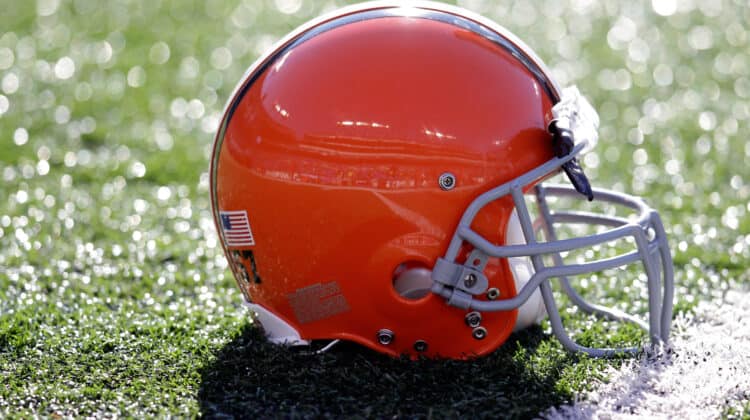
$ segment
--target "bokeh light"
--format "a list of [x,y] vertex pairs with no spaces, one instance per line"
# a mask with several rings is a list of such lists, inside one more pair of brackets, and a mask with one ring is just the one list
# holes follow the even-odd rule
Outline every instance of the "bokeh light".
[[[217,328],[246,322],[210,217],[207,174],[213,136],[230,93],[251,63],[291,29],[321,13],[353,2],[284,0],[184,1],[127,0],[119,2],[39,0],[6,2],[0,15],[0,220],[0,317],[44,307],[52,313],[76,314],[93,305],[111,306],[111,315],[95,322],[105,331],[118,319],[129,317],[142,328],[190,321],[197,310],[210,314],[197,334],[209,337]],[[642,195],[660,211],[670,234],[677,267],[678,309],[717,295],[734,283],[748,283],[750,252],[750,81],[750,6],[740,0],[623,2],[618,0],[515,1],[461,0],[453,3],[490,17],[514,32],[544,60],[561,85],[577,84],[602,116],[599,146],[582,159],[593,184]],[[73,336],[77,330],[52,328],[42,316],[29,322],[38,334]],[[603,278],[586,279],[585,287],[606,284]],[[135,333],[123,332],[123,344]],[[643,293],[636,283],[633,294]]]

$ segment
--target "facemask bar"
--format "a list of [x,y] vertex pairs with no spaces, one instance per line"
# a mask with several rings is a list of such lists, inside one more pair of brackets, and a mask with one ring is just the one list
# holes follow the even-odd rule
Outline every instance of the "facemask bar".
[[[433,292],[445,298],[450,305],[465,309],[484,311],[506,311],[519,308],[539,286],[553,332],[566,349],[599,357],[607,357],[623,353],[639,352],[639,347],[619,348],[591,348],[579,345],[565,331],[552,291],[549,278],[559,278],[564,291],[574,303],[584,311],[616,320],[633,322],[649,332],[652,343],[667,342],[672,315],[673,283],[672,261],[663,226],[657,212],[646,205],[641,199],[617,192],[594,189],[594,199],[637,211],[637,219],[632,221],[612,216],[573,212],[550,212],[545,199],[550,196],[579,196],[573,188],[560,186],[546,187],[538,186],[535,190],[541,221],[547,242],[537,242],[533,223],[524,198],[524,188],[546,175],[553,172],[580,152],[585,144],[578,144],[567,156],[553,159],[516,179],[490,190],[476,198],[468,207],[461,219],[444,258],[439,258],[433,270]],[[649,324],[616,309],[587,303],[572,287],[567,276],[597,272],[639,262],[643,264],[648,280],[649,302]],[[484,205],[508,195],[512,197],[526,241],[525,245],[495,245],[471,229],[471,223]],[[489,257],[504,258],[526,256],[531,258],[535,272],[524,287],[512,298],[491,301],[479,300],[472,296],[485,293],[489,283],[482,271]],[[560,252],[586,248],[632,236],[637,247],[636,251],[609,258],[578,264],[563,264]],[[557,240],[554,227],[557,223],[582,223],[611,227],[612,229],[585,237]],[[456,261],[463,242],[468,242],[475,247],[464,264]],[[546,267],[543,259],[543,255],[552,255],[554,266]],[[662,279],[664,292],[662,297]]]
[[[672,315],[673,288],[673,268],[672,259],[662,222],[657,212],[649,207],[640,199],[617,192],[595,189],[595,199],[601,201],[623,206],[639,211],[641,215],[647,214],[647,218],[634,223],[639,226],[646,226],[644,239],[639,233],[634,236],[648,278],[649,296],[649,325],[638,318],[614,308],[610,308],[590,303],[577,293],[565,275],[559,277],[563,290],[573,303],[586,312],[614,320],[622,320],[632,322],[649,331],[653,343],[668,341]],[[615,228],[629,224],[628,220],[610,216],[578,212],[551,212],[547,203],[547,196],[568,197],[577,197],[577,192],[566,186],[547,186],[539,185],[534,188],[546,241],[558,241],[554,227],[557,223],[579,223],[604,226]],[[552,256],[556,266],[564,266],[560,253],[553,253]],[[662,278],[664,291],[663,301],[659,300],[661,290],[659,285]],[[643,249],[647,250],[644,256]]]

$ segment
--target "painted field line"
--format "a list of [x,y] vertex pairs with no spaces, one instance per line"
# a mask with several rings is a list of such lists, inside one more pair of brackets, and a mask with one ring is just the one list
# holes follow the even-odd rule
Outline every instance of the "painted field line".
[[540,415],[546,419],[587,419],[658,418],[700,419],[717,418],[729,406],[750,400],[750,293],[730,290],[721,301],[699,303],[694,315],[680,317],[674,321],[671,347],[657,354],[647,355],[608,372],[608,382],[597,384],[595,390],[574,404],[553,408]]

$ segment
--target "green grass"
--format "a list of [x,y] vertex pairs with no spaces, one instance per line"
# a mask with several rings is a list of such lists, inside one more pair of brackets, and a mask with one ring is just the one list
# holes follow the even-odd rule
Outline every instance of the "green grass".
[[[111,5],[90,0],[46,2],[8,2],[0,15],[0,358],[0,417],[121,415],[139,417],[155,415],[322,416],[416,416],[531,417],[590,388],[606,367],[619,362],[578,357],[564,352],[545,326],[518,334],[491,356],[471,362],[393,360],[348,344],[326,355],[312,356],[269,346],[249,321],[216,240],[209,209],[207,171],[213,128],[234,85],[263,48],[324,8],[320,2],[307,2],[295,15],[283,15],[272,1],[130,1]],[[503,23],[532,46],[564,82],[576,82],[601,112],[602,126],[598,151],[584,160],[594,184],[643,194],[662,212],[675,253],[678,313],[748,280],[750,171],[747,139],[750,110],[750,35],[745,30],[750,8],[726,1],[662,18],[648,4],[608,2],[587,7],[553,3],[529,12],[525,2],[501,5],[478,1],[470,7]],[[640,338],[640,332],[569,313],[567,319],[584,343],[620,343]],[[587,292],[628,307],[627,296],[599,281]],[[748,401],[727,406],[726,415],[747,415]],[[64,57],[71,57],[76,67],[71,76]],[[229,64],[223,55],[224,45],[233,53]]]

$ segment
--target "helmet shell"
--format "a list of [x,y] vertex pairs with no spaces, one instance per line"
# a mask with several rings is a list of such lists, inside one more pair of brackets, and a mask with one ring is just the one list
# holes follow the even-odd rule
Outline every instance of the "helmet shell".
[[[408,354],[460,358],[490,353],[507,339],[516,321],[516,311],[486,313],[481,322],[488,336],[478,341],[465,321],[466,311],[446,305],[444,299],[431,293],[415,299],[399,295],[392,283],[403,270],[432,267],[445,251],[465,208],[479,195],[538,166],[554,157],[546,128],[555,96],[543,72],[534,66],[533,54],[497,28],[490,28],[449,8],[373,7],[339,14],[307,27],[262,58],[250,70],[229,103],[214,146],[211,173],[212,198],[217,226],[222,233],[221,212],[246,211],[254,244],[230,246],[222,234],[222,241],[235,276],[247,299],[266,308],[295,328],[303,339],[347,339],[392,355]],[[502,245],[513,206],[511,200],[499,200],[483,208],[471,227],[487,239]],[[491,286],[500,289],[500,298],[516,295],[513,277],[506,261],[492,259],[485,270]],[[379,330],[392,330],[394,339],[385,346],[377,339]],[[455,186],[447,190],[438,180],[447,172],[455,178]]]

